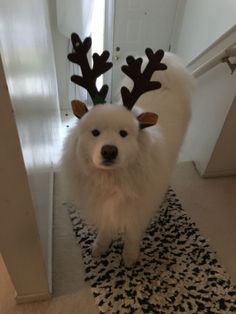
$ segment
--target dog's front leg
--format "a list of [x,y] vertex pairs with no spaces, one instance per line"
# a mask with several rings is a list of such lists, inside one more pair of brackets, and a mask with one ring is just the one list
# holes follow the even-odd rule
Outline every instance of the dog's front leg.
[[127,229],[124,236],[124,243],[123,256],[123,260],[126,266],[130,266],[134,264],[135,264],[138,259],[140,251],[140,243],[142,238],[143,232],[140,231],[142,230],[136,230],[136,232],[133,231],[135,230],[130,231],[127,227]]
[[105,253],[109,247],[112,241],[112,236],[110,231],[109,231],[104,227],[98,231],[98,234],[95,241],[93,245],[92,251],[92,255],[95,257],[97,257]]
[[101,211],[101,215],[103,215],[102,223],[99,228],[97,237],[93,245],[92,254],[92,255],[96,257],[101,255],[106,252],[110,245],[113,239],[115,233],[114,228],[112,229],[110,220],[111,219],[107,218],[112,216],[112,212],[114,212],[119,201],[119,196],[115,197],[113,196],[112,198],[108,198],[104,203]]

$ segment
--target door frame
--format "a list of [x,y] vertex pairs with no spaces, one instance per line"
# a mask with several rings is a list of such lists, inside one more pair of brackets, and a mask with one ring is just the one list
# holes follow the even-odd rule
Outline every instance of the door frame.
[[14,112],[11,101],[1,57],[0,53],[0,93],[1,97],[0,118],[0,140],[4,148],[0,155],[0,163],[2,167],[0,181],[1,186],[0,193],[0,205],[1,209],[0,216],[0,249],[3,260],[11,280],[16,291],[16,302],[22,303],[47,300],[51,298],[50,284],[48,280],[38,228],[36,220],[35,211],[21,148]]
[[[110,58],[113,62],[113,47],[114,31],[115,11],[115,0],[105,0],[105,19],[104,24],[105,22],[104,33],[104,50],[108,50],[110,53]],[[107,84],[109,87],[109,91],[107,97],[107,102],[111,103],[112,97],[111,93],[112,83],[112,74],[113,68],[111,68],[111,70],[105,73],[104,76],[104,84]]]

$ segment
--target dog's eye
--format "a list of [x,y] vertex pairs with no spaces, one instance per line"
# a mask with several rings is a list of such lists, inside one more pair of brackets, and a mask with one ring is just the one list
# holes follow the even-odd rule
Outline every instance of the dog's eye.
[[120,134],[121,137],[126,137],[128,134],[129,133],[125,130],[120,130],[119,134]]
[[96,129],[93,129],[91,132],[93,135],[94,136],[96,137],[100,135],[100,131]]

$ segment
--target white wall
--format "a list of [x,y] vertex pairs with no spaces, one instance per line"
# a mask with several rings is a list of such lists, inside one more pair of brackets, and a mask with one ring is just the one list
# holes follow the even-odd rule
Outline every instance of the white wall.
[[[215,147],[225,122],[227,116],[235,96],[235,85],[236,71],[232,76],[229,70],[225,64],[221,64],[198,78],[197,87],[193,100],[192,109],[192,118],[181,153],[182,157],[182,160],[193,160],[195,163],[201,175],[207,175],[206,172]],[[221,170],[223,170],[223,163],[226,170],[228,161],[226,157],[221,164]],[[215,166],[215,172],[218,170]],[[232,142],[231,140],[231,145],[235,145]]]
[[[212,155],[207,168],[207,176],[232,175],[236,175],[236,144],[235,146],[236,140],[236,97],[235,97],[228,114],[223,127],[220,135],[218,139]],[[235,80],[235,75],[234,78]]]
[[188,63],[213,42],[236,23],[236,0],[187,0],[185,5],[183,18],[175,50],[178,55],[183,59],[185,63]]
[[55,143],[59,136],[59,108],[54,59],[50,26],[49,22],[48,5],[46,0],[36,1],[38,0],[2,0],[0,12],[0,46],[2,58],[8,86],[16,120],[25,165],[32,195],[45,260],[48,272],[50,273],[51,247],[52,207],[52,166],[53,156],[56,155],[55,148]]
[[[193,101],[192,108],[192,118],[184,144],[180,156],[182,160],[193,160],[201,174],[205,176],[230,175],[235,174],[236,168],[236,162],[235,158],[236,154],[235,141],[235,121],[236,117],[235,102],[235,79],[236,71],[232,74],[226,63],[220,63],[215,67],[198,77],[196,84],[196,90]],[[236,28],[235,26],[225,33],[191,63],[190,70],[194,70],[222,51],[226,47],[232,46],[235,42],[236,34]],[[231,62],[235,62],[235,58],[231,58]]]

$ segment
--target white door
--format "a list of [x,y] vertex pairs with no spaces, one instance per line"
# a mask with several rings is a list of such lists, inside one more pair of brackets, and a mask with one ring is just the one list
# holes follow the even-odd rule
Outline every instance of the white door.
[[124,74],[121,70],[121,66],[126,62],[126,58],[128,55],[141,56],[145,54],[145,50],[148,46],[154,50],[160,49],[169,50],[177,6],[178,0],[115,0],[114,15],[113,53],[113,63],[112,86],[111,95],[112,93],[112,101],[116,102],[119,96],[121,80]]

